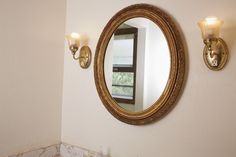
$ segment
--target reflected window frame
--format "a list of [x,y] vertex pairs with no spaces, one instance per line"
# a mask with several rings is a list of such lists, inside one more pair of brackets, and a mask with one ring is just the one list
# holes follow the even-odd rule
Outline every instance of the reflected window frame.
[[[130,88],[133,88],[133,95],[131,99],[130,98],[120,97],[112,94],[112,97],[119,103],[123,103],[130,104],[134,105],[135,103],[136,84],[136,74],[137,54],[137,50],[138,32],[138,28],[132,27],[128,28],[121,28],[117,29],[114,33],[114,35],[132,35],[134,36],[133,45],[133,62],[132,66],[123,66],[125,65],[120,66],[116,64],[115,67],[113,64],[113,72],[126,72],[133,73],[133,86],[130,86]],[[127,85],[116,85],[112,84],[112,86],[127,87]]]

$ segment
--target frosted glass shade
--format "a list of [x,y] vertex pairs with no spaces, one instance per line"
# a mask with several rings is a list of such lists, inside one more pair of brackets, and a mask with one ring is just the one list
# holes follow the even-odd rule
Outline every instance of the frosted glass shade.
[[206,18],[198,23],[198,24],[200,28],[202,33],[202,38],[205,40],[206,39],[219,38],[220,30],[221,26],[223,25],[223,21],[222,21],[215,17],[208,17]]
[[75,46],[79,47],[80,45],[80,35],[76,33],[71,33],[70,35],[66,35],[66,38],[68,42],[69,46]]

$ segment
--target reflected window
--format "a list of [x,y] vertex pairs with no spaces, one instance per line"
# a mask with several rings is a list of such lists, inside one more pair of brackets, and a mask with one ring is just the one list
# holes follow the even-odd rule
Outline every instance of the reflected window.
[[126,28],[118,28],[114,34],[114,41],[113,64],[112,85],[112,96],[118,103],[122,103],[135,104],[135,95],[136,73],[136,69],[137,47],[137,35],[138,29],[134,27],[130,27]]

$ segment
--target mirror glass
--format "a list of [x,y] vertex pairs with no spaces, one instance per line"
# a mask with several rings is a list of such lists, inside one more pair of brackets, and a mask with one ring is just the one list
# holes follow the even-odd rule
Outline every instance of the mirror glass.
[[117,103],[121,107],[126,110],[132,112],[140,112],[147,109],[159,99],[165,89],[170,73],[170,52],[167,41],[163,32],[154,22],[148,19],[140,17],[136,17],[128,20],[121,24],[114,32],[107,46],[105,57],[104,68],[105,79],[107,87],[112,97]]

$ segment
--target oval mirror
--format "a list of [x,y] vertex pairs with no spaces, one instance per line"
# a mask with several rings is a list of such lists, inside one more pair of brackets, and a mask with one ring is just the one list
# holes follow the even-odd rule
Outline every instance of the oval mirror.
[[182,85],[184,77],[184,68],[185,68],[183,44],[177,29],[170,17],[164,12],[158,8],[147,4],[137,4],[128,7],[118,12],[108,23],[101,34],[97,47],[95,57],[94,71],[96,86],[100,97],[108,111],[118,119],[129,124],[139,125],[148,123],[159,118],[169,111],[173,106]]
[[148,108],[158,100],[166,86],[170,70],[170,54],[167,41],[161,29],[152,21],[145,18],[139,17],[130,19],[122,23],[114,32],[109,42],[106,50],[104,67],[105,81],[110,94],[120,107],[131,112],[140,112]]

